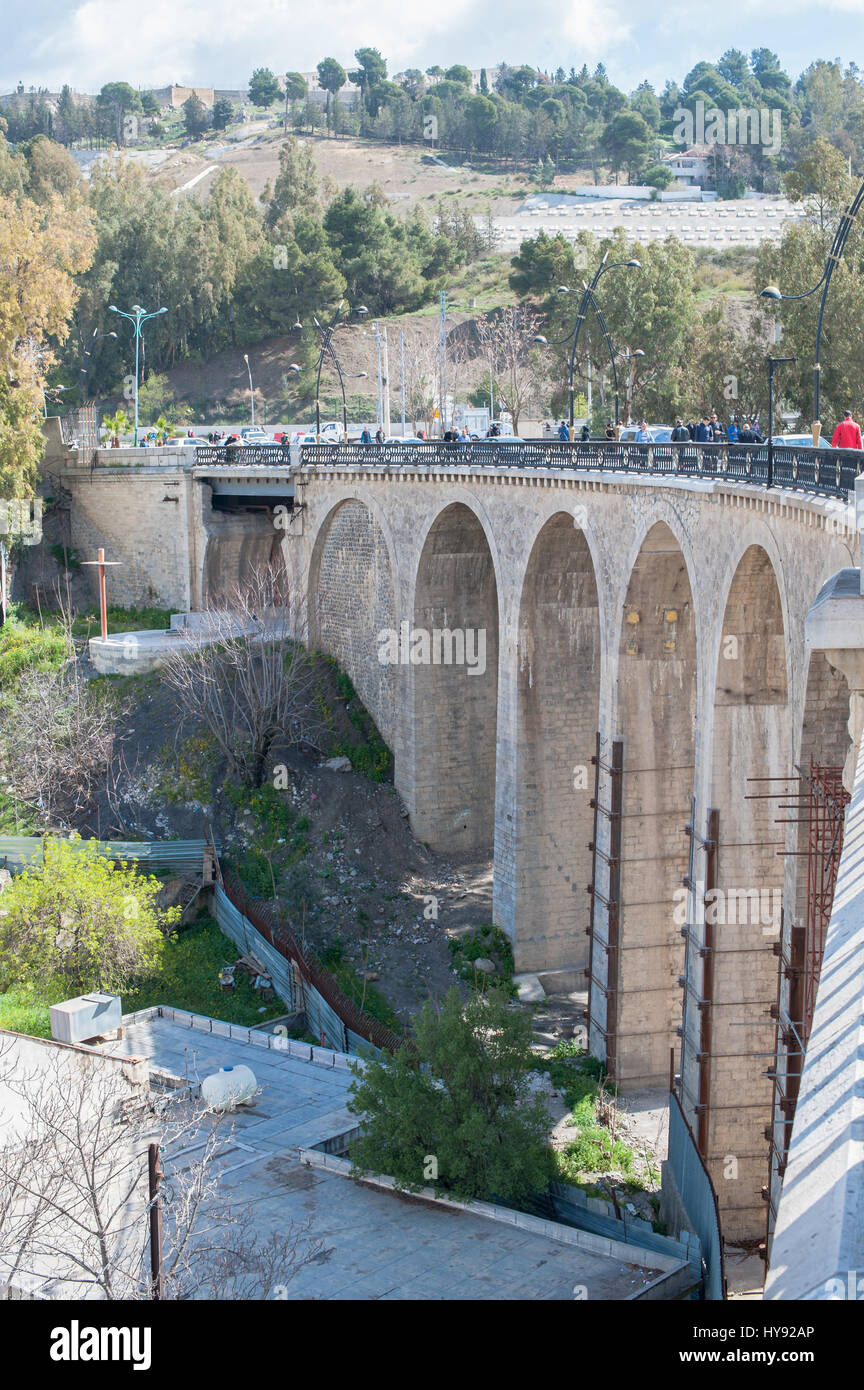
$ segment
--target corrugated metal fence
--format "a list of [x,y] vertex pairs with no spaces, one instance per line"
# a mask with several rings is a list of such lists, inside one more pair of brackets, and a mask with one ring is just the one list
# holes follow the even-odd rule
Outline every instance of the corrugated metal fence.
[[[101,853],[118,860],[139,862],[157,871],[161,868],[180,873],[201,873],[204,852],[210,842],[203,840],[96,842]],[[65,838],[46,835],[37,837],[0,837],[0,867],[19,869],[43,863],[52,843],[62,842],[73,845],[93,844],[88,840],[69,840]],[[221,847],[217,842],[215,848],[217,855]]]
[[669,1112],[669,1162],[687,1216],[701,1244],[705,1268],[704,1297],[708,1300],[721,1301],[725,1299],[725,1285],[721,1229],[716,1194],[709,1174],[699,1153],[675,1091],[670,1093]]
[[243,951],[252,953],[270,973],[275,991],[291,1010],[305,1012],[310,1032],[336,1050],[355,1054],[395,1050],[403,1041],[387,1028],[371,1018],[343,993],[331,975],[308,952],[304,954],[296,940],[283,926],[267,904],[249,898],[236,880],[226,876],[222,885],[215,886],[214,912],[221,930]]

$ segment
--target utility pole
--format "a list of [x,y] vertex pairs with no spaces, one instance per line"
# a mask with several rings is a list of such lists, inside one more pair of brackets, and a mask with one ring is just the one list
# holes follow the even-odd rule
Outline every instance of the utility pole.
[[385,323],[380,331],[381,355],[381,369],[383,412],[383,425],[385,440],[391,436],[391,420],[389,374],[389,360],[387,327]]
[[404,332],[400,329],[400,384],[401,406],[401,427],[402,437],[405,438],[406,428],[405,382],[404,336]]
[[439,326],[439,398],[441,429],[442,437],[446,427],[447,371],[447,355],[446,340],[447,336],[446,321],[446,292],[441,290],[440,297]]
[[149,1217],[150,1231],[151,1283],[151,1298],[155,1301],[164,1301],[164,1283],[162,1259],[162,1232],[161,1205],[159,1195],[159,1186],[164,1173],[160,1158],[159,1144],[151,1143],[148,1147],[148,1177],[150,1208]]

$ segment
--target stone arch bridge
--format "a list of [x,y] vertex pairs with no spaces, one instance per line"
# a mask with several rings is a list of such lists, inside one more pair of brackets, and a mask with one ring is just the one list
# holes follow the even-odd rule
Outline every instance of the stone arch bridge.
[[[771,1070],[788,971],[788,938],[806,909],[806,835],[787,806],[797,793],[796,768],[845,762],[850,687],[841,671],[805,642],[805,617],[828,579],[858,563],[854,510],[844,489],[766,488],[754,480],[584,468],[493,468],[450,461],[440,449],[431,465],[393,469],[354,448],[330,455],[311,449],[295,469],[202,464],[161,473],[154,495],[176,496],[177,568],[188,576],[174,600],[196,607],[212,576],[236,577],[247,563],[281,552],[294,584],[306,597],[309,642],[340,660],[395,754],[395,779],[418,837],[436,849],[494,857],[494,920],[511,936],[518,972],[583,972],[590,985],[590,1049],[603,1058],[622,1090],[667,1084],[672,1054],[681,1097],[718,1193],[728,1238],[764,1236],[770,1136],[785,1122]],[[230,478],[246,497],[269,478],[259,513],[213,507]],[[107,514],[95,500],[87,505],[93,535]],[[275,528],[272,507],[281,498],[291,509]],[[95,469],[75,492],[93,497]]]

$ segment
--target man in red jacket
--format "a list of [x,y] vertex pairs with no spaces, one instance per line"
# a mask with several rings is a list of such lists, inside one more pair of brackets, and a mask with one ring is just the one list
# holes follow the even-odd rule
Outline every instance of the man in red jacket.
[[835,429],[832,439],[832,447],[862,450],[862,438],[860,426],[853,420],[851,410],[844,411],[844,420]]

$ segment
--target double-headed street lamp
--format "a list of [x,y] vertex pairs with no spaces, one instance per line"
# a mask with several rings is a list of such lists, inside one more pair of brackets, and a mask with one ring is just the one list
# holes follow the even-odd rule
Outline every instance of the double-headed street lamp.
[[[600,313],[594,293],[603,274],[614,268],[630,268],[641,269],[641,262],[635,259],[616,262],[608,262],[609,250],[606,251],[590,283],[583,282],[581,301],[574,328],[571,333],[559,340],[548,340],[542,335],[536,335],[534,341],[543,345],[556,346],[572,341],[569,363],[568,387],[569,391],[569,432],[571,442],[575,436],[575,418],[574,414],[575,394],[574,381],[575,357],[582,325],[585,319],[589,305],[593,303],[595,310]],[[559,286],[557,292],[562,295],[578,292],[573,290],[568,286]],[[611,352],[611,343],[603,325],[606,340]]]
[[79,371],[79,404],[82,408],[85,402],[86,388],[86,380],[89,367],[89,359],[93,348],[98,341],[108,338],[117,339],[116,332],[101,333],[95,327],[84,353]]
[[802,294],[786,295],[775,285],[768,286],[760,292],[760,296],[775,301],[799,301],[810,297],[821,288],[822,292],[817,320],[814,358],[813,419],[812,426],[814,448],[817,444],[821,427],[820,406],[821,384],[821,339],[824,311],[834,269],[843,256],[854,221],[864,201],[864,181],[862,181],[854,199],[841,215],[821,278],[812,288]]
[[131,313],[118,309],[116,305],[109,305],[109,311],[117,313],[132,323],[135,340],[135,380],[134,403],[134,446],[138,446],[138,398],[140,347],[143,323],[168,312],[167,307],[162,307],[157,311],[148,313],[139,305],[133,305]]
[[[343,374],[333,346],[333,334],[342,316],[343,308],[346,309],[345,322],[353,313],[363,317],[369,312],[365,304],[350,308],[345,305],[345,301],[341,300],[328,324],[324,327],[313,314],[313,324],[321,339],[321,345],[317,365],[315,402],[317,443],[321,444],[320,413],[320,384],[324,358],[329,355],[336,370],[340,385],[343,403],[343,429],[345,442],[347,442],[347,405]],[[298,374],[302,370],[296,363],[288,367],[288,371]],[[295,330],[302,331],[303,325],[299,317],[294,326]],[[359,373],[357,378],[366,376],[366,373]]]

